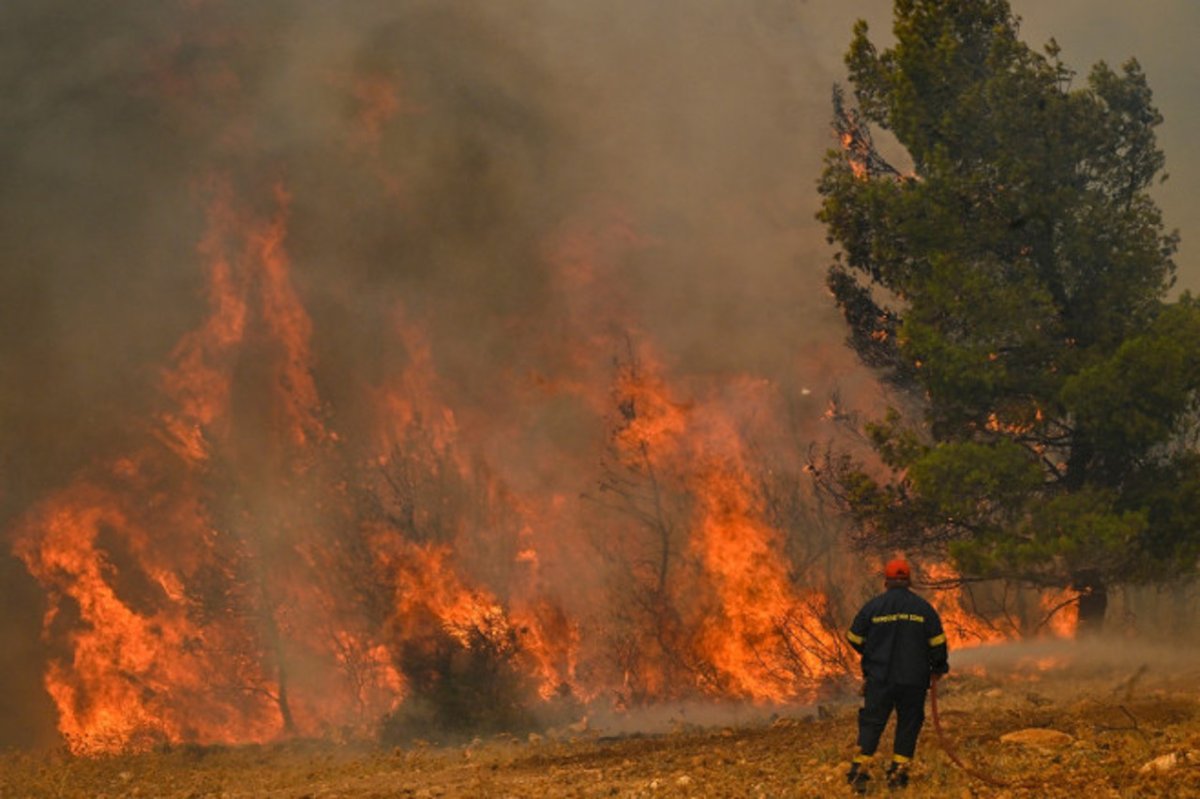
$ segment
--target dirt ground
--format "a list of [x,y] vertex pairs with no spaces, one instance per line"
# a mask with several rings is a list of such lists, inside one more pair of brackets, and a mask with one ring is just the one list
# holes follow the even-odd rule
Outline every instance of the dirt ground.
[[[734,726],[702,726],[677,722],[670,731],[614,735],[595,728],[556,736],[497,736],[459,746],[436,746],[418,742],[398,748],[310,741],[246,747],[179,746],[156,752],[91,759],[71,757],[63,752],[11,753],[0,756],[0,799],[19,797],[107,798],[120,797],[331,799],[338,797],[655,797],[812,797],[851,796],[843,775],[854,749],[856,701],[849,696],[815,708],[793,709]],[[1076,666],[1039,671],[1035,666],[982,676],[959,672],[945,682],[939,707],[946,736],[966,764],[1004,787],[965,774],[941,751],[932,721],[927,719],[906,797],[975,797],[1200,797],[1200,663],[1163,674],[1150,665],[1084,671]],[[886,742],[877,758],[870,795],[891,795],[879,778],[890,751]],[[1001,739],[1014,733],[1033,742]]]

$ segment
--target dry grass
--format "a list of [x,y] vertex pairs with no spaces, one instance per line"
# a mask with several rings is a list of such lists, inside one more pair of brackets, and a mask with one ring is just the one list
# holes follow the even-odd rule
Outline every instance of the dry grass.
[[[415,746],[393,749],[302,741],[263,747],[179,747],[169,751],[96,759],[72,758],[61,753],[11,754],[0,757],[0,797],[87,797],[125,797],[329,799],[336,797],[771,797],[851,796],[842,779],[855,735],[855,703],[849,698],[815,712],[794,711],[770,721],[736,727],[679,729],[665,734],[603,737],[595,732],[568,740],[517,740],[503,736],[458,747]],[[963,774],[939,749],[932,725],[927,723],[907,797],[972,797],[1200,797],[1200,674],[1155,675],[1154,670],[1114,669],[1084,675],[1077,669],[1049,673],[980,677],[960,675],[945,684],[941,706],[947,733],[963,758],[981,772],[1012,783],[1006,787],[992,786]],[[1069,734],[1072,740],[1060,748],[1040,749],[999,741],[1006,732],[1040,726]],[[1141,773],[1151,759],[1176,754],[1177,764],[1165,772]],[[890,795],[876,778],[871,795]]]

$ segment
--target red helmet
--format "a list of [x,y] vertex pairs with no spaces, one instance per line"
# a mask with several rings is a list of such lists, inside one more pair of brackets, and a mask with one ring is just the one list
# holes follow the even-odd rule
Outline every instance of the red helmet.
[[907,581],[911,579],[911,569],[907,561],[901,558],[897,558],[888,562],[885,567],[884,574],[886,580]]

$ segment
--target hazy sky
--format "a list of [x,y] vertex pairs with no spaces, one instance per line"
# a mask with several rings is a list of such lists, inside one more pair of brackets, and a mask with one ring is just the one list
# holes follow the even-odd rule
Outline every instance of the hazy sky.
[[1200,126],[1200,61],[1196,58],[1197,34],[1200,29],[1200,4],[1189,0],[1146,0],[1142,2],[1096,2],[1092,0],[1054,0],[1050,2],[1020,2],[1013,5],[1025,19],[1024,33],[1031,40],[1041,40],[1053,35],[1079,70],[1101,59],[1115,66],[1133,55],[1142,65],[1165,121],[1159,131],[1160,143],[1166,154],[1166,169],[1171,178],[1156,191],[1168,227],[1180,229],[1183,240],[1178,258],[1180,289],[1200,290],[1200,221],[1196,187],[1200,186],[1200,154],[1196,133]]

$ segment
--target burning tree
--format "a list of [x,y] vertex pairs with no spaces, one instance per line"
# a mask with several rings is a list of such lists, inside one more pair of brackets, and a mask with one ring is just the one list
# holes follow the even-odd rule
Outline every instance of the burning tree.
[[[609,637],[621,679],[620,704],[641,704],[668,698],[710,697],[776,701],[810,698],[845,672],[847,650],[840,641],[836,604],[823,590],[826,577],[788,546],[783,531],[798,523],[802,498],[784,495],[775,481],[765,479],[746,432],[729,414],[720,396],[709,394],[680,402],[658,363],[626,341],[627,354],[617,360],[609,438],[596,504],[615,513],[621,523],[606,529],[596,546],[612,576],[613,621]],[[752,384],[728,391],[745,401],[764,402]],[[796,472],[778,482],[799,485]]]
[[[1115,71],[1101,61],[1079,87],[1052,39],[1041,54],[1019,40],[1019,22],[1005,0],[897,0],[894,19],[895,45],[880,53],[860,20],[846,57],[856,108],[834,93],[834,125],[843,148],[829,151],[819,185],[829,240],[840,246],[827,280],[849,326],[849,342],[864,362],[878,371],[917,412],[890,411],[865,431],[888,476],[845,454],[823,460],[818,477],[851,514],[860,543],[950,555],[966,580],[1005,576],[1036,585],[1080,590],[1080,621],[1102,620],[1108,586],[1194,572],[1200,547],[1200,460],[1194,448],[1200,367],[1200,306],[1188,295],[1169,303],[1178,235],[1166,232],[1149,188],[1165,166],[1154,133],[1161,120],[1142,70],[1134,59]],[[890,134],[911,163],[909,169],[873,140],[872,128]]]
[[612,641],[616,665],[623,676],[622,701],[627,704],[641,704],[674,692],[686,693],[697,680],[705,680],[707,670],[692,653],[696,630],[684,618],[679,602],[685,584],[695,578],[696,560],[686,552],[688,499],[659,451],[665,442],[679,435],[685,425],[685,406],[667,400],[627,339],[624,358],[614,359],[618,374],[612,397],[616,409],[610,421],[609,443],[594,501],[623,515],[634,523],[603,531],[595,547],[613,576],[610,591],[625,600],[618,603]]

